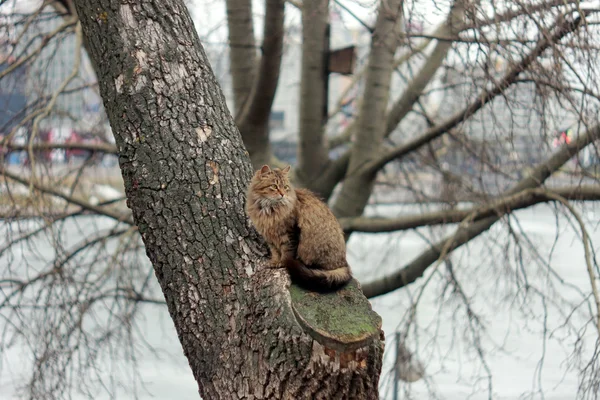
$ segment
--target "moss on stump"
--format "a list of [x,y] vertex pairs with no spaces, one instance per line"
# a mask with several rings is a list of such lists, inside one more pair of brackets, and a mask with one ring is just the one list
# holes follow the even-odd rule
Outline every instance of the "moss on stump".
[[297,320],[307,333],[322,345],[335,350],[344,352],[351,351],[366,346],[374,339],[379,338],[381,326],[381,317],[373,311],[369,302],[363,293],[357,281],[353,279],[348,285],[337,291],[325,294],[308,291],[294,284],[290,285],[290,293],[294,312]]

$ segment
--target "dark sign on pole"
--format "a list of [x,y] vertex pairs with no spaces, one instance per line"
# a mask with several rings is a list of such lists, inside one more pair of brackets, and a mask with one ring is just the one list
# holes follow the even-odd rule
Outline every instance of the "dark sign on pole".
[[330,51],[329,56],[329,62],[328,69],[330,73],[338,73],[344,75],[349,75],[353,73],[356,60],[355,50],[355,46],[350,46],[345,48]]

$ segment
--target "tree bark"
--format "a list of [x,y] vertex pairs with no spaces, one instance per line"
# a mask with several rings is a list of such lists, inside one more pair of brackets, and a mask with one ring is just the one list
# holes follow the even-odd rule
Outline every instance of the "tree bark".
[[[244,211],[245,189],[252,172],[248,156],[182,0],[125,1],[113,0],[77,0],[76,4],[91,58],[96,69],[100,90],[116,141],[128,203],[161,287],[183,349],[204,399],[324,399],[343,398],[377,399],[383,345],[377,323],[366,324],[377,333],[355,345],[321,340],[299,321],[297,304],[286,288],[289,281],[286,271],[267,269],[265,246],[249,223]],[[327,317],[329,300],[321,296],[309,296],[318,299],[325,310],[320,316]],[[362,292],[348,293],[351,301],[362,301]]]

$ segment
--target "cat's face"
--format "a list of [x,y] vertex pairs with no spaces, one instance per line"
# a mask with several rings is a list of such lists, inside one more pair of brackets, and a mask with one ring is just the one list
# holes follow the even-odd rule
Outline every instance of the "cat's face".
[[267,203],[291,203],[295,198],[295,193],[288,177],[290,166],[283,169],[276,168],[272,169],[266,165],[259,170],[254,174],[252,189],[254,193]]

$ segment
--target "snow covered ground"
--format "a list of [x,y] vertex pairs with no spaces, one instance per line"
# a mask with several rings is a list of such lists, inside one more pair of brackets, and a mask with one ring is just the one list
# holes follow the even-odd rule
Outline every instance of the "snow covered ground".
[[[591,292],[580,234],[567,224],[564,216],[557,220],[550,206],[542,205],[517,213],[521,239],[525,233],[542,257],[566,282],[558,285],[548,268],[538,265],[526,250],[521,254],[531,289],[517,288],[513,276],[519,267],[503,257],[507,250],[503,247],[506,228],[499,224],[467,248],[461,248],[452,256],[454,271],[475,313],[480,317],[486,329],[479,340],[486,354],[485,365],[473,348],[465,347],[476,339],[470,334],[468,319],[458,295],[441,291],[447,277],[433,277],[417,309],[418,335],[416,344],[414,332],[409,337],[409,348],[417,351],[417,356],[425,365],[428,379],[402,386],[401,398],[433,398],[433,392],[443,399],[488,399],[490,389],[494,399],[576,399],[579,384],[577,366],[570,364],[576,337],[564,327],[568,312],[583,299],[577,288],[587,297]],[[391,271],[415,257],[426,246],[421,238],[413,233],[400,233],[393,239],[383,236],[362,240],[358,237],[352,238],[350,253],[365,254],[369,248],[372,255],[382,254],[373,266],[378,275],[386,270]],[[413,286],[372,300],[373,308],[382,315],[387,342],[385,365],[381,380],[381,399],[392,399],[391,370],[394,347],[394,333],[408,306],[430,274],[426,275]],[[594,223],[587,226],[596,253],[600,246],[599,209],[586,207],[582,214]],[[587,340],[583,358],[589,361],[597,334],[592,324],[583,335]],[[590,311],[586,307],[581,314],[571,316],[570,322],[576,327],[584,326]],[[363,261],[352,264],[362,266],[357,275],[363,281],[374,275]],[[536,292],[553,293],[543,300]],[[491,246],[482,245],[492,238]],[[557,293],[550,291],[553,282]],[[512,245],[507,252],[516,252]]]
[[[381,399],[392,399],[391,367],[393,360],[394,332],[406,315],[411,298],[417,297],[420,288],[433,272],[417,310],[416,330],[411,330],[407,344],[426,367],[427,379],[411,384],[402,384],[400,398],[434,398],[434,394],[443,399],[487,399],[490,387],[495,399],[575,399],[578,386],[578,373],[570,358],[576,337],[563,326],[570,303],[581,303],[581,293],[590,294],[590,285],[585,266],[583,247],[576,227],[570,226],[564,217],[556,219],[550,206],[543,205],[519,212],[513,226],[521,235],[526,232],[536,250],[570,286],[559,284],[555,288],[557,293],[544,300],[537,293],[549,293],[552,273],[549,269],[539,265],[527,251],[521,253],[513,246],[503,246],[507,228],[502,225],[494,226],[487,234],[452,255],[453,270],[474,313],[480,317],[485,330],[480,337],[474,338],[460,297],[455,291],[443,290],[447,277],[443,264],[410,287],[372,300],[373,307],[382,316],[387,345],[381,381]],[[145,304],[139,332],[149,344],[161,350],[159,358],[149,350],[141,349],[137,370],[133,371],[115,355],[99,375],[112,371],[125,378],[137,372],[143,383],[137,386],[137,397],[131,392],[132,386],[120,391],[118,399],[198,399],[197,387],[189,369],[166,309]],[[349,245],[349,258],[358,279],[364,282],[404,265],[427,247],[421,235],[429,230],[388,235],[353,235]],[[2,400],[19,398],[13,387],[22,381],[21,373],[31,366],[27,348],[14,346],[0,350],[0,396]],[[419,211],[418,205],[371,207],[370,214],[401,215]],[[589,220],[600,221],[600,207],[592,208],[587,204],[580,212]],[[588,227],[594,250],[599,251],[600,227],[590,223]],[[81,223],[76,230],[79,239],[83,232],[106,224],[97,220],[95,224]],[[514,276],[527,272],[528,290],[518,288]],[[40,259],[52,254],[52,248],[40,242],[37,247]],[[582,327],[586,310],[573,316],[570,320],[574,326]],[[523,266],[516,265],[502,256],[508,252],[523,259]],[[470,343],[475,341],[481,345],[486,357],[483,363]],[[595,336],[591,325],[583,335],[590,342]],[[0,333],[8,323],[0,318]],[[95,399],[108,399],[107,395],[99,392]],[[568,303],[559,302],[561,295]],[[73,400],[84,397],[73,395]]]

